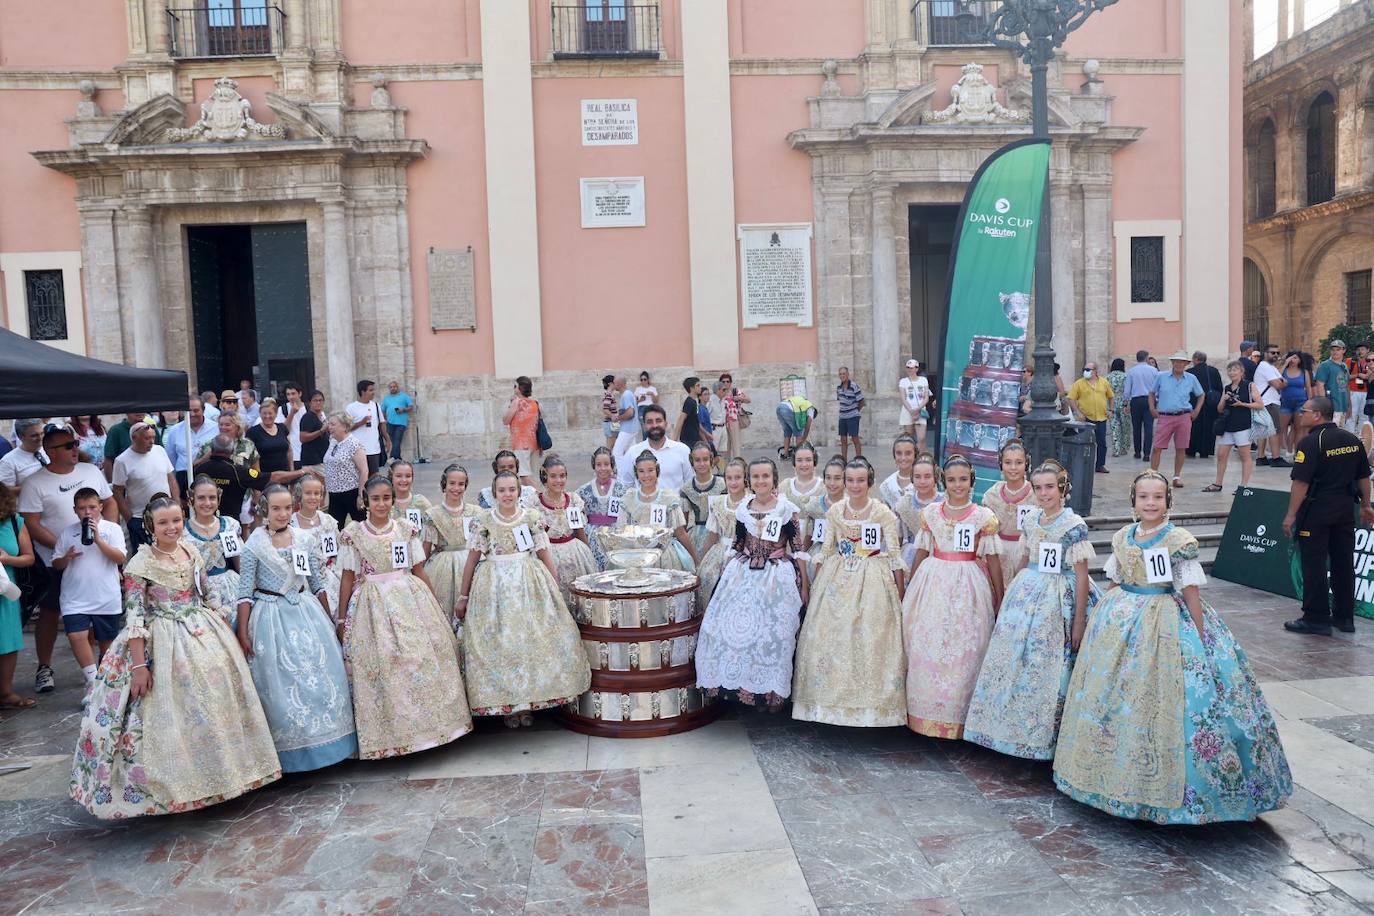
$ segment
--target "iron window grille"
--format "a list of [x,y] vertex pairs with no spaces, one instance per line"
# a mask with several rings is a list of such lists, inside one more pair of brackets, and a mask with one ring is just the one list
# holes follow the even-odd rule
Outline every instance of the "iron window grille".
[[1136,236],[1131,238],[1130,264],[1131,303],[1158,303],[1164,301],[1164,238],[1160,236]]
[[68,334],[63,273],[61,269],[24,270],[24,285],[30,338],[37,341],[60,341],[68,339]]

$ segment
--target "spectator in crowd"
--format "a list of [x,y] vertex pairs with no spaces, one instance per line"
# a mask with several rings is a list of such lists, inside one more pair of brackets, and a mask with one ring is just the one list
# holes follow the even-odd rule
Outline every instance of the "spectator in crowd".
[[1236,360],[1227,365],[1229,383],[1224,389],[1218,408],[1221,433],[1218,444],[1216,481],[1204,488],[1202,492],[1216,492],[1221,491],[1230,452],[1234,446],[1242,464],[1241,487],[1248,486],[1253,470],[1253,458],[1250,448],[1251,441],[1252,411],[1263,408],[1261,396],[1255,383],[1245,380],[1243,360]]
[[[727,386],[728,393],[720,395],[725,404],[726,426],[726,443],[723,450],[727,458],[739,456],[743,447],[742,430],[749,422],[748,410],[744,405],[751,403],[751,398],[741,389],[734,386],[732,373],[725,372],[720,374],[719,381]],[[742,425],[740,418],[742,411],[746,417]]]
[[1313,375],[1315,394],[1331,400],[1334,412],[1334,422],[1339,426],[1345,427],[1350,410],[1350,373],[1345,360],[1346,346],[1344,340],[1334,339],[1329,344],[1329,357],[1318,365]]
[[[699,402],[700,380],[698,376],[689,376],[683,380],[682,384],[685,394],[680,413],[675,424],[672,439],[680,442],[689,450],[702,440],[699,418]],[[670,487],[670,492],[675,492],[678,487]]]
[[356,385],[358,399],[346,406],[345,411],[352,419],[351,432],[362,446],[367,463],[368,476],[377,473],[383,462],[383,457],[389,450],[389,437],[383,426],[382,416],[375,399],[376,387],[372,380],[362,379]]
[[1294,454],[1296,442],[1301,435],[1297,416],[1305,404],[1314,394],[1311,358],[1306,354],[1297,349],[1287,352],[1280,371],[1282,380],[1280,410],[1282,425],[1283,447],[1290,457]]
[[1155,437],[1151,454],[1151,468],[1158,471],[1162,453],[1172,443],[1175,449],[1173,487],[1183,487],[1181,475],[1191,434],[1192,424],[1202,406],[1202,390],[1197,378],[1185,370],[1190,360],[1187,353],[1180,349],[1170,356],[1171,373],[1161,373],[1156,377],[1150,396],[1150,409],[1155,422]]
[[1067,394],[1067,400],[1083,419],[1093,425],[1096,443],[1095,472],[1102,474],[1109,473],[1106,462],[1108,452],[1107,437],[1107,422],[1112,406],[1113,392],[1110,383],[1099,375],[1096,362],[1089,361],[1085,365],[1082,377],[1076,380]]
[[1150,396],[1158,371],[1151,363],[1148,350],[1137,350],[1135,365],[1127,372],[1125,394],[1129,404],[1131,419],[1133,457],[1150,460],[1152,450],[1154,422],[1150,406]]
[[1261,356],[1257,351],[1258,342],[1251,340],[1242,340],[1239,345],[1239,358],[1245,373],[1246,381],[1252,382]]
[[393,380],[388,383],[388,393],[381,403],[385,415],[387,432],[391,442],[390,456],[393,461],[401,459],[402,443],[409,426],[415,403],[410,394],[401,389],[398,380]]
[[252,387],[252,380],[248,378],[243,378],[239,380],[240,401],[242,400],[241,395]]
[[776,409],[776,415],[782,430],[784,442],[778,453],[782,460],[791,460],[796,451],[807,442],[813,421],[819,412],[814,404],[800,395],[793,395],[781,400]]
[[162,410],[155,413],[155,427],[160,443],[165,436],[166,430],[180,422],[182,418],[182,411],[175,411]]
[[667,436],[666,412],[659,404],[651,404],[645,409],[642,422],[645,436],[645,440],[628,448],[623,458],[616,458],[617,477],[627,487],[637,486],[634,471],[634,459],[645,452],[651,452],[659,462],[659,485],[670,493],[677,493],[693,475],[690,460],[690,447]]
[[914,438],[918,444],[918,452],[926,450],[927,432],[927,420],[925,414],[931,393],[928,380],[922,375],[919,361],[913,358],[905,362],[906,374],[898,383],[901,406],[899,416],[899,424],[902,434]]
[[118,511],[109,482],[96,466],[79,462],[79,446],[73,433],[67,428],[53,427],[43,434],[42,447],[49,459],[48,465],[28,476],[21,487],[18,506],[39,560],[47,570],[45,591],[37,598],[39,614],[35,632],[35,643],[38,666],[35,677],[35,690],[40,693],[51,692],[55,686],[51,661],[60,618],[62,573],[51,568],[54,548],[59,532],[78,520],[72,498],[76,490],[86,487],[95,490],[101,501],[101,515],[109,521],[117,521]]
[[1365,340],[1356,344],[1356,356],[1345,361],[1349,376],[1349,414],[1346,425],[1347,430],[1361,436],[1363,427],[1369,421],[1364,413],[1367,400],[1367,393],[1371,372],[1374,372],[1374,364],[1370,359],[1371,344]]
[[298,382],[289,381],[283,384],[285,403],[280,405],[280,418],[286,426],[293,459],[298,467],[301,463],[301,455],[300,424],[307,410],[303,397],[304,392]]
[[614,458],[618,462],[631,446],[640,441],[641,427],[637,402],[634,393],[627,388],[627,377],[617,374],[612,389],[617,393],[619,430],[612,448]]
[[717,457],[717,462],[723,469],[724,457],[730,450],[730,435],[727,406],[727,402],[732,396],[732,386],[727,382],[718,380],[713,386],[707,401],[708,413],[707,417],[710,427],[711,444]]
[[[77,662],[82,668],[87,691],[95,681],[97,665],[123,627],[123,612],[119,568],[128,557],[123,532],[117,524],[100,517],[101,498],[92,488],[79,488],[73,492],[73,507],[78,520],[59,531],[53,553],[53,570],[61,575],[65,587],[60,596],[63,627]],[[147,433],[147,442],[153,449],[152,430],[148,424],[136,424],[132,446],[116,459],[115,474],[119,474],[125,460],[139,447],[140,431]]]
[[[147,421],[152,426],[156,422],[143,411],[126,414],[125,419],[118,422],[108,429],[104,450],[102,469],[107,481],[111,479],[114,460],[131,445],[131,428],[135,423]],[[161,437],[157,434],[156,443],[161,445]]]
[[1115,457],[1125,456],[1131,449],[1131,423],[1129,399],[1125,395],[1127,376],[1124,359],[1119,357],[1113,359],[1106,379],[1111,386],[1113,394],[1108,421],[1108,433],[1111,455]]
[[1278,368],[1282,352],[1277,345],[1271,344],[1264,348],[1263,358],[1257,364],[1253,381],[1260,393],[1265,412],[1270,417],[1271,433],[1258,440],[1258,455],[1256,463],[1263,466],[1291,467],[1282,455],[1282,437],[1283,423],[1280,407],[1284,380]]
[[603,391],[601,402],[603,438],[607,449],[613,449],[620,429],[620,422],[618,418],[618,393],[615,386],[616,382],[616,376],[612,374],[607,374],[602,377]]
[[712,394],[705,383],[701,383],[697,389],[698,411],[699,443],[704,444],[710,449],[713,459],[716,454],[716,449],[714,435],[714,426],[712,422],[711,405]]
[[240,397],[237,391],[226,389],[219,395],[219,407],[221,413],[240,413]]
[[1197,379],[1203,391],[1201,409],[1194,419],[1190,435],[1189,447],[1186,451],[1187,457],[1213,457],[1216,441],[1215,428],[1224,383],[1218,370],[1207,363],[1207,354],[1196,350],[1193,354],[1193,364],[1187,371]]
[[315,389],[308,394],[306,410],[302,417],[300,425],[301,453],[300,467],[307,469],[320,469],[321,476],[326,451],[330,442],[330,436],[326,428],[325,399],[322,391]]
[[191,448],[197,455],[218,433],[218,422],[210,422],[204,412],[204,401],[199,397],[192,396],[188,401],[187,419],[168,429],[164,438],[166,453],[177,475],[178,483],[183,492],[189,493],[187,441],[187,427],[189,423],[191,434]]
[[260,402],[257,390],[252,388],[246,388],[240,392],[240,411],[244,418],[246,427],[251,428],[260,421]]
[[219,435],[209,442],[209,457],[197,467],[196,477],[207,477],[214,481],[220,492],[221,515],[227,520],[237,521],[250,493],[260,493],[270,482],[267,475],[261,473],[255,465],[246,465],[236,460],[235,453],[238,443],[227,435]]
[[[236,465],[259,469],[260,457],[255,444],[246,435],[246,427],[241,413],[222,412],[216,423],[217,435],[229,438],[233,444],[231,459]],[[193,464],[197,468],[211,456],[209,442],[201,447]],[[229,504],[223,504],[227,509]],[[237,507],[232,508],[237,512]]]
[[284,423],[280,422],[279,406],[275,398],[265,398],[261,404],[260,423],[248,431],[248,437],[253,443],[259,453],[259,471],[273,483],[288,485],[303,476],[303,472],[297,469],[291,450],[289,437]]
[[155,430],[151,424],[139,421],[131,429],[131,445],[115,461],[112,474],[113,494],[129,533],[129,553],[136,552],[140,546],[151,541],[151,533],[143,530],[142,520],[146,505],[154,494],[162,492],[177,500],[180,494],[172,462],[163,447],[155,444]]
[[511,449],[515,454],[518,462],[518,477],[523,486],[534,486],[532,467],[539,463],[538,453],[537,428],[540,415],[540,405],[532,395],[532,380],[526,376],[520,376],[515,380],[512,396],[503,415],[502,422],[508,426]]
[[19,653],[24,644],[22,624],[23,614],[19,598],[17,571],[31,569],[35,562],[34,549],[26,526],[17,509],[18,488],[0,485],[0,709],[24,709],[35,705],[33,698],[17,694],[14,689],[14,677]]
[[38,418],[17,419],[14,424],[14,432],[19,445],[0,458],[0,484],[13,488],[21,486],[28,477],[43,467],[47,459],[41,448],[44,434],[43,421]]
[[1149,356],[1147,361],[1150,366],[1158,371],[1160,371],[1158,363],[1155,357]]
[[860,437],[860,416],[865,403],[865,397],[860,387],[851,380],[848,367],[842,366],[838,369],[839,384],[835,387],[838,407],[838,433],[840,440],[841,457],[847,462],[851,440],[854,447],[856,457],[862,457],[862,445]]
[[213,423],[218,417],[221,411],[218,405],[219,401],[218,395],[212,390],[201,391],[200,397],[204,406],[204,412],[205,418]]
[[92,462],[98,462],[103,461],[104,444],[106,437],[106,431],[99,415],[81,415],[71,417],[71,428],[77,437],[82,452],[89,457]]
[[659,403],[659,391],[652,383],[650,373],[646,370],[640,373],[639,384],[634,390],[633,394],[635,399],[637,414],[636,418],[639,422],[642,431],[642,423],[645,410],[648,406]]

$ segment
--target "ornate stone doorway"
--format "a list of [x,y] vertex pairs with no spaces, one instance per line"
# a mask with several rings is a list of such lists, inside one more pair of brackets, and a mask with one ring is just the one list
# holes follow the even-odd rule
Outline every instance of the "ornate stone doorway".
[[947,279],[952,245],[959,207],[954,205],[913,205],[908,208],[909,229],[911,353],[932,378],[932,388],[935,384],[934,377],[939,372],[946,326],[945,304]]

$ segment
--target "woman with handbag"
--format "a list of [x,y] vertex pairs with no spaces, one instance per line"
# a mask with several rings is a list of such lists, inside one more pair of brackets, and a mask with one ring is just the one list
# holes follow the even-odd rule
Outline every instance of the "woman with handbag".
[[1212,430],[1216,423],[1224,386],[1219,371],[1207,363],[1207,354],[1197,350],[1193,355],[1193,365],[1186,371],[1196,377],[1202,389],[1204,402],[1201,410],[1193,421],[1189,445],[1185,452],[1190,457],[1213,457],[1217,437]]
[[727,460],[739,456],[741,451],[741,431],[748,428],[752,419],[752,413],[743,406],[751,401],[748,395],[733,385],[732,373],[724,372],[718,377],[718,381],[726,387],[721,396],[724,403],[727,435],[723,457]]
[[[539,461],[539,454],[553,443],[544,446],[539,440],[539,428],[542,423],[538,401],[532,398],[532,382],[528,376],[520,376],[515,381],[513,394],[501,419],[509,428],[510,447],[517,457],[519,478],[522,485],[533,487],[532,465]],[[543,435],[547,441],[547,429]]]
[[1239,360],[1228,363],[1227,370],[1230,383],[1223,389],[1218,407],[1218,416],[1211,431],[1218,442],[1216,466],[1217,470],[1215,483],[1203,488],[1202,492],[1221,492],[1230,452],[1234,446],[1239,455],[1242,465],[1241,487],[1248,486],[1254,467],[1254,458],[1250,449],[1252,425],[1255,419],[1252,411],[1263,408],[1261,397],[1254,384],[1245,380],[1244,367]]

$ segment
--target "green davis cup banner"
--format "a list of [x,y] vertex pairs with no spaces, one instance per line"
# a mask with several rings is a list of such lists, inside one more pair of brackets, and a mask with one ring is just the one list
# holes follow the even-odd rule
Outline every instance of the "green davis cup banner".
[[1015,435],[1022,368],[1028,358],[1026,345],[1036,245],[1048,172],[1050,141],[1029,138],[1004,146],[984,162],[969,185],[961,211],[951,259],[946,304],[946,333],[941,364],[940,428],[943,455],[964,454],[978,469],[979,491],[997,479],[997,449]]

